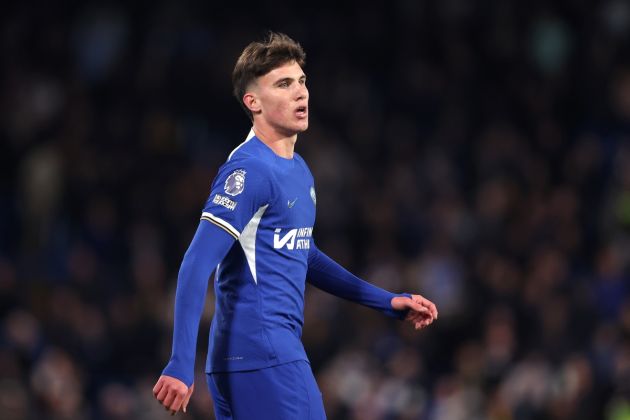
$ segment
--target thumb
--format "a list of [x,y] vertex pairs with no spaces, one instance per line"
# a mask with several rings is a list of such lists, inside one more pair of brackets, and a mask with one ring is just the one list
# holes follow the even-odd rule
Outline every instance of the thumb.
[[194,382],[189,388],[187,393],[185,397],[182,405],[184,414],[186,412],[187,406],[194,390]]
[[392,298],[391,303],[393,309],[398,310],[412,309],[412,310],[423,313],[427,313],[428,309],[408,297],[402,296]]

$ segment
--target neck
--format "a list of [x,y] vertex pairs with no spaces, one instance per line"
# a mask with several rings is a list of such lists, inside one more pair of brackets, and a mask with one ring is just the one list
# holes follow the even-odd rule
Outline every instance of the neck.
[[288,159],[292,159],[293,157],[295,144],[297,139],[297,133],[290,136],[286,136],[266,127],[261,127],[254,123],[253,129],[256,136],[259,139],[270,148],[279,156]]

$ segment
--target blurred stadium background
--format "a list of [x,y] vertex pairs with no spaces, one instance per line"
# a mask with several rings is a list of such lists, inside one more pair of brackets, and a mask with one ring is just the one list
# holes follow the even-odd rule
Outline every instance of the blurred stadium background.
[[[9,419],[168,419],[150,392],[170,353],[173,296],[179,264],[195,229],[217,167],[249,131],[249,122],[231,95],[230,72],[241,48],[270,29],[287,33],[305,46],[311,98],[311,129],[298,140],[297,149],[309,163],[317,181],[318,215],[315,236],[321,248],[354,272],[391,291],[419,291],[437,303],[441,319],[429,329],[416,335],[409,327],[308,288],[304,339],[331,419],[515,419],[630,419],[630,3],[624,0],[515,1],[395,0],[335,4],[262,1],[226,5],[209,2],[11,2],[2,6],[0,41],[0,418]],[[210,418],[212,410],[202,371],[213,300],[209,297],[199,340],[197,388],[187,418]]]

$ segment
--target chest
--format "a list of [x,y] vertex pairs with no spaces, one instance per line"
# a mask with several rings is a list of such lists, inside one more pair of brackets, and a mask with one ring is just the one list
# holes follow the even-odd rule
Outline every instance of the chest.
[[267,217],[268,227],[277,228],[312,228],[315,222],[316,210],[316,199],[315,190],[312,177],[307,173],[295,170],[287,174],[282,174],[277,178],[276,189],[276,198],[267,211],[268,219]]

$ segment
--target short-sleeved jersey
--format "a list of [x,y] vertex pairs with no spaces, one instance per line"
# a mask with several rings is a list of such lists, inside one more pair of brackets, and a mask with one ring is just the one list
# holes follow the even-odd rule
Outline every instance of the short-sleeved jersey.
[[202,218],[222,228],[237,240],[217,268],[214,287],[216,299],[215,310],[210,333],[206,372],[223,372],[258,369],[297,360],[308,360],[301,339],[303,319],[305,281],[316,211],[316,200],[313,177],[304,160],[296,153],[292,159],[281,158],[256,137],[252,129],[246,141],[234,150],[219,171],[202,214]]

